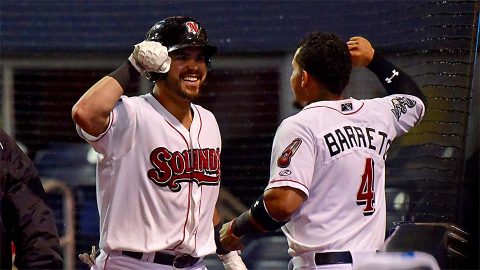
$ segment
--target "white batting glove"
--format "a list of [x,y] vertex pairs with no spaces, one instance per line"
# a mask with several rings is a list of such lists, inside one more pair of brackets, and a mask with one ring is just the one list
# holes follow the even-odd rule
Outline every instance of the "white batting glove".
[[143,41],[143,42],[136,44],[132,53],[128,59],[135,68],[139,73],[150,72],[166,73],[170,70],[171,59],[168,55],[167,48],[160,43],[155,41]]
[[245,265],[242,259],[239,255],[237,251],[235,250],[223,255],[218,255],[224,266],[225,270],[248,270]]

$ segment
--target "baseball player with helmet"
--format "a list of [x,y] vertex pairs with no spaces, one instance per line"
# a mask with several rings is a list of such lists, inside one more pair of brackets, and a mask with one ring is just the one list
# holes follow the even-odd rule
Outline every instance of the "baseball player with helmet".
[[[384,241],[386,225],[385,184],[385,160],[390,146],[395,138],[405,133],[421,120],[426,110],[426,98],[411,78],[376,52],[368,40],[361,37],[352,37],[346,44],[333,34],[315,32],[308,35],[301,41],[292,61],[291,84],[296,102],[304,108],[298,113],[284,120],[278,128],[273,143],[270,168],[270,180],[262,196],[252,204],[250,209],[233,220],[223,225],[221,232],[221,241],[225,248],[235,249],[241,246],[241,239],[245,234],[272,231],[281,228],[287,237],[291,258],[288,269],[351,269],[365,257],[379,249]],[[361,100],[343,97],[342,93],[349,81],[352,65],[369,68],[380,80],[388,93],[386,97]]]
[[[218,50],[208,42],[206,29],[196,20],[186,17],[168,17],[154,25],[147,33],[146,40],[134,46],[133,52],[125,63],[91,87],[72,108],[72,117],[77,125],[77,131],[99,154],[97,169],[97,197],[100,219],[100,254],[92,263],[92,269],[206,269],[202,258],[217,251],[226,269],[247,269],[236,251],[228,252],[217,246],[218,232],[221,226],[215,208],[219,192],[221,139],[218,124],[212,113],[191,101],[198,96],[206,77],[210,59]],[[148,94],[132,97],[122,95],[132,78],[141,74],[155,82],[154,89]]]

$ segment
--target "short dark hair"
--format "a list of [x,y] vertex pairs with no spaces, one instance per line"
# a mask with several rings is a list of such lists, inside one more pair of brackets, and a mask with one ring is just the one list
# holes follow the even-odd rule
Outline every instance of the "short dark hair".
[[297,62],[301,68],[302,68],[312,75],[317,81],[325,85],[331,93],[341,95],[349,81],[352,68],[350,54],[347,44],[334,34],[330,33],[313,32],[304,37],[299,44],[300,50],[297,55]]

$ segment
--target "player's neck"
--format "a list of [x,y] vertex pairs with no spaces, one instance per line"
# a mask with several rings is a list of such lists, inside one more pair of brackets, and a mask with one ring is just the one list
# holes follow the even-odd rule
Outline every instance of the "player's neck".
[[325,88],[324,88],[320,90],[319,93],[318,99],[324,101],[340,100],[344,99],[343,95],[341,94],[336,94],[331,92]]
[[191,101],[186,99],[181,98],[177,96],[173,96],[167,91],[162,92],[155,88],[151,93],[160,104],[171,114],[187,129],[189,129],[193,120],[193,114],[191,110]]
[[316,88],[316,90],[310,90],[310,94],[302,105],[304,107],[312,103],[320,101],[325,101],[340,100],[344,99],[343,95],[338,95],[333,93],[329,91],[325,88]]

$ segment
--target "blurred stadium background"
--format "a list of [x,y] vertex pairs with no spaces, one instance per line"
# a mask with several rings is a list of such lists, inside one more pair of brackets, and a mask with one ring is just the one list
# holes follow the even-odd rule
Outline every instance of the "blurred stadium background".
[[[168,16],[178,15],[191,16],[205,24],[212,44],[218,46],[220,52],[214,59],[208,83],[198,103],[214,112],[220,125],[223,139],[222,165],[223,177],[220,205],[226,218],[236,215],[262,193],[268,179],[268,166],[273,135],[281,120],[297,112],[292,106],[289,82],[291,58],[298,42],[305,33],[312,31],[334,32],[346,39],[355,35],[367,37],[377,49],[412,76],[428,97],[430,106],[423,121],[411,132],[396,141],[392,147],[387,162],[387,229],[394,229],[394,222],[430,222],[455,224],[470,234],[472,245],[468,250],[469,259],[462,267],[478,268],[479,193],[478,135],[479,79],[478,50],[478,2],[474,0],[410,1],[349,0],[335,1],[41,1],[3,0],[0,4],[1,64],[1,126],[24,145],[39,171],[49,192],[49,201],[57,216],[59,230],[64,237],[66,264],[65,269],[86,269],[76,258],[76,253],[88,251],[98,240],[98,218],[95,195],[95,155],[87,144],[78,137],[69,113],[73,104],[93,83],[113,70],[129,56],[133,45],[143,40],[146,32],[156,21]],[[264,238],[246,240],[247,247],[243,255],[250,269],[285,269],[288,257],[284,238],[278,233]],[[355,69],[346,95],[364,99],[384,94],[382,86],[372,74],[362,69]],[[127,96],[150,92],[152,85],[142,78],[126,91]],[[217,262],[212,257],[210,269],[217,270]]]

